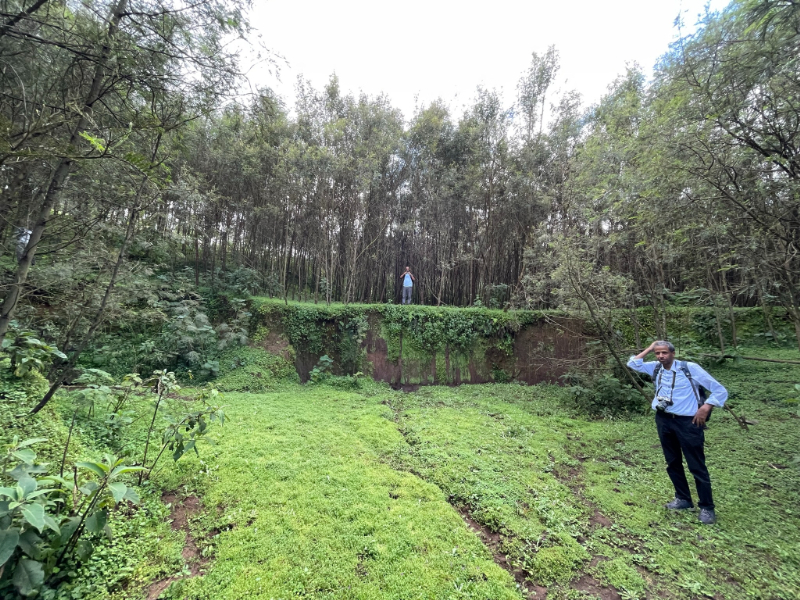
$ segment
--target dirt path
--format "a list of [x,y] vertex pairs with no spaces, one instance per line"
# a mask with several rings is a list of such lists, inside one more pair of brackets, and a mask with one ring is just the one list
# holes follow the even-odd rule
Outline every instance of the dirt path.
[[146,596],[147,600],[156,600],[173,582],[197,576],[204,572],[211,559],[203,556],[190,529],[190,522],[202,509],[202,504],[199,498],[193,495],[181,497],[177,492],[168,492],[162,495],[162,502],[171,505],[171,526],[174,531],[182,531],[185,535],[185,542],[182,554],[185,564],[189,570],[189,574],[176,575],[164,578],[153,583],[148,587]]

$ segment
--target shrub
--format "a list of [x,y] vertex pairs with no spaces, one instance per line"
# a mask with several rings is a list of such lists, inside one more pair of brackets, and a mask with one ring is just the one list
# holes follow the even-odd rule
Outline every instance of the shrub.
[[262,349],[249,347],[235,347],[223,353],[219,359],[219,376],[214,382],[216,387],[222,391],[260,393],[268,390],[271,386],[280,381],[297,381],[297,376],[294,364],[283,357],[269,353]]
[[310,381],[314,383],[323,383],[331,377],[331,372],[334,361],[326,355],[323,355],[318,361],[316,365],[309,374]]
[[564,377],[565,383],[569,386],[569,390],[579,410],[591,416],[607,418],[635,414],[641,414],[647,408],[647,404],[640,392],[631,385],[620,381],[616,376],[607,373],[591,376],[583,374],[573,373]]
[[[70,575],[71,570],[63,567],[88,560],[102,537],[110,538],[109,517],[118,504],[138,503],[138,496],[134,489],[124,482],[125,476],[142,468],[125,465],[123,460],[107,455],[103,461],[84,461],[75,464],[74,478],[68,480],[54,475],[47,475],[47,465],[36,462],[37,454],[31,447],[48,440],[37,438],[20,441],[16,438],[6,446],[4,456],[0,457],[0,514],[0,593],[5,597],[27,597],[36,595],[44,587],[53,588]],[[78,479],[79,468],[84,476]]]
[[331,376],[323,382],[327,385],[338,389],[349,390],[354,390],[362,388],[363,373],[359,372],[352,375],[338,376]]
[[512,381],[513,377],[503,369],[497,366],[498,365],[493,365],[492,372],[492,378],[495,383],[508,383]]

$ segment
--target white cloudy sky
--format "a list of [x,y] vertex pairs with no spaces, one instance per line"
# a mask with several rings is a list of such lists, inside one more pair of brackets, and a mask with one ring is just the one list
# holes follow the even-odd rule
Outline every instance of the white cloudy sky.
[[[457,113],[473,97],[477,85],[500,90],[508,103],[514,98],[517,81],[529,64],[532,51],[542,53],[553,43],[560,52],[561,66],[558,88],[579,90],[587,103],[597,102],[616,75],[623,73],[627,62],[636,61],[648,71],[676,36],[675,19],[681,13],[687,26],[694,25],[707,0],[577,0],[557,2],[552,0],[494,0],[485,2],[446,0],[406,0],[400,3],[375,0],[256,0],[252,20],[262,44],[284,57],[279,80],[262,67],[254,67],[249,74],[253,83],[274,88],[291,106],[298,74],[311,81],[315,87],[322,87],[334,71],[339,77],[343,91],[387,94],[409,119],[417,102],[423,105],[442,97]],[[728,0],[709,0],[711,10],[723,9]]]

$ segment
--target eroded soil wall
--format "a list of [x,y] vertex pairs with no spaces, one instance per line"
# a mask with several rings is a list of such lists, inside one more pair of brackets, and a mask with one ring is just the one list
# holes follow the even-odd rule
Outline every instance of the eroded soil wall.
[[358,372],[398,387],[517,381],[533,384],[543,382],[558,383],[560,377],[585,356],[586,336],[581,322],[561,315],[521,312],[510,315],[501,311],[483,311],[421,307],[402,312],[403,307],[357,307],[321,308],[305,305],[286,306],[267,303],[254,309],[254,331],[260,332],[266,350],[275,353],[276,349],[294,357],[295,366],[301,381],[307,381],[311,371],[324,354],[334,360],[333,372],[342,376]]

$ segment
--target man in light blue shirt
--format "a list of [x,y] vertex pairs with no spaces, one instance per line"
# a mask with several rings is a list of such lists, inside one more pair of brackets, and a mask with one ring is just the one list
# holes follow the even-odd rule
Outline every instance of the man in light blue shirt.
[[[705,425],[713,406],[722,407],[728,396],[727,390],[696,363],[675,361],[675,347],[670,342],[656,341],[638,355],[631,357],[627,364],[629,368],[648,375],[654,379],[655,391],[652,407],[656,412],[656,424],[669,475],[675,489],[675,499],[666,505],[667,509],[680,510],[693,508],[691,494],[683,466],[682,457],[686,459],[690,471],[694,478],[698,495],[699,520],[707,525],[716,522],[710,477],[705,464],[704,443]],[[657,361],[643,362],[650,351],[655,353]],[[700,387],[708,392],[708,397],[704,399]]]
[[413,285],[415,281],[415,277],[413,275],[410,271],[410,267],[406,265],[405,271],[402,277],[403,285],[402,304],[411,304],[412,293],[413,289]]

